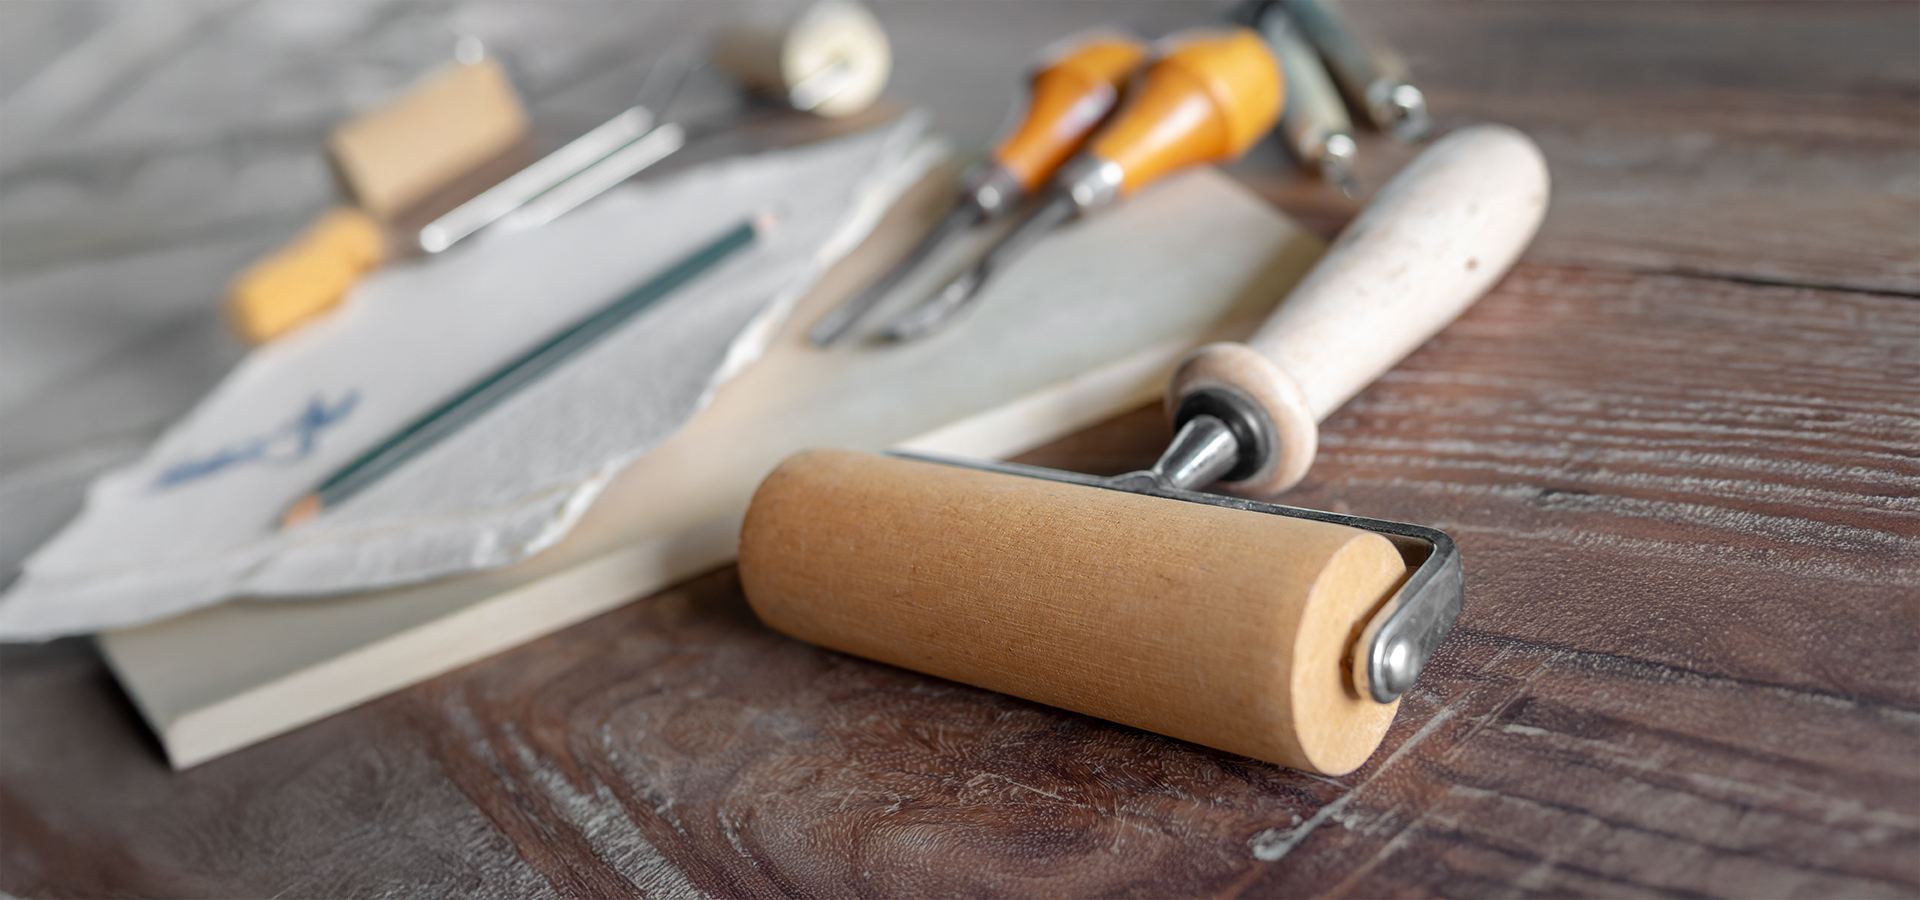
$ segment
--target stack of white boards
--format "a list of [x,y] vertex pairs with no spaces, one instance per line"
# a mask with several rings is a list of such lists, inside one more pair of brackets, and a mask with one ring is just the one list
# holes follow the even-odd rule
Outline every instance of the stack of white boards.
[[[932,178],[908,194],[866,242],[842,261],[799,303],[761,360],[725,385],[685,430],[623,470],[564,541],[516,565],[397,589],[318,599],[242,600],[98,638],[104,654],[178,769],[192,766],[545,635],[729,563],[735,553],[740,516],[760,479],[790,453],[816,445],[868,450],[901,447],[964,456],[1005,458],[1152,401],[1179,358],[1205,342],[1244,336],[1280,300],[1323,250],[1320,240],[1218,171],[1201,168],[1164,181],[1124,204],[1064,229],[998,276],[959,323],[932,338],[904,345],[854,338],[825,351],[808,344],[806,330],[910,248],[942,210],[952,179]],[[994,230],[956,242],[901,286],[891,306],[923,296],[979,254]]]

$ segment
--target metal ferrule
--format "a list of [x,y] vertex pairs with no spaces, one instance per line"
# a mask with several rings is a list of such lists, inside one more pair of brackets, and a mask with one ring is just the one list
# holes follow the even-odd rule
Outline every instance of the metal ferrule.
[[1403,142],[1413,142],[1426,136],[1432,126],[1423,93],[1413,85],[1400,80],[1382,79],[1370,86],[1367,92],[1367,112],[1373,124],[1383,132]]
[[1349,197],[1357,196],[1357,186],[1352,173],[1357,154],[1357,144],[1350,134],[1341,132],[1328,135],[1322,144],[1319,157],[1314,163],[1322,178],[1337,187]]
[[1240,463],[1241,442],[1225,422],[1210,415],[1201,415],[1185,421],[1167,449],[1149,472],[1157,483],[1167,487],[1185,490],[1198,490],[1216,482]]
[[[1183,488],[1197,490],[1205,488],[1215,480],[1228,482],[1244,480],[1260,471],[1279,445],[1277,426],[1257,402],[1227,387],[1209,387],[1194,391],[1182,398],[1174,414],[1175,428],[1183,430],[1191,422],[1204,417],[1216,420],[1234,436],[1236,452],[1235,464],[1219,473],[1216,479],[1200,483],[1176,485]],[[1187,464],[1166,458],[1175,454],[1179,448],[1177,440],[1163,456],[1161,464],[1170,470],[1188,468]]]
[[1058,191],[1072,200],[1076,216],[1110,204],[1119,198],[1124,182],[1125,173],[1117,163],[1101,159],[1090,154],[1083,153],[1063,166],[1056,182]]
[[1004,167],[989,160],[984,160],[972,167],[963,181],[965,194],[963,202],[971,203],[979,211],[981,220],[990,220],[1005,214],[1017,206],[1025,198],[1025,192],[1017,178]]

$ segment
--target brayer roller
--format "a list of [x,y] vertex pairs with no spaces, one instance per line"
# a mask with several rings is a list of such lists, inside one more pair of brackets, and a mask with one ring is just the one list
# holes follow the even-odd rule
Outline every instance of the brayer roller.
[[1282,490],[1310,463],[1315,422],[1458,314],[1512,264],[1537,228],[1547,201],[1546,169],[1534,144],[1511,128],[1479,125],[1438,141],[1387,185],[1247,345],[1206,346],[1179,369],[1168,401],[1181,423],[1173,444],[1151,470],[1105,479],[1015,465],[812,451],[788,459],[762,483],[746,515],[739,568],[747,598],[768,625],[809,642],[1305,770],[1337,775],[1358,767],[1378,746],[1405,691],[1460,611],[1462,564],[1451,538],[1432,528],[1292,508],[1197,490],[1215,483],[1248,495]]

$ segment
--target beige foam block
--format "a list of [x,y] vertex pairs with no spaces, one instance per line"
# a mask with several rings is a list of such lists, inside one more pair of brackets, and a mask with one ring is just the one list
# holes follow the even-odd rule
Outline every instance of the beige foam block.
[[393,103],[336,127],[329,137],[328,150],[343,186],[360,206],[379,219],[389,219],[524,139],[528,129],[528,117],[499,63],[490,58],[474,64],[456,64],[426,79]]

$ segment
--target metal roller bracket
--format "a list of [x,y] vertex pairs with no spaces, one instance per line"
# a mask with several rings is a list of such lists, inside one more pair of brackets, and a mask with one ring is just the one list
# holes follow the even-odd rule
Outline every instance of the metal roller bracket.
[[1203,504],[1236,510],[1323,522],[1380,533],[1393,543],[1412,570],[1404,583],[1370,618],[1359,639],[1366,652],[1354,655],[1351,674],[1356,689],[1382,704],[1391,703],[1409,689],[1459,617],[1463,599],[1463,564],[1454,540],[1444,532],[1429,527],[1293,507],[1165,486],[1150,472],[1136,472],[1108,478],[1011,463],[965,459],[916,452],[888,451],[888,455],[900,458]]

